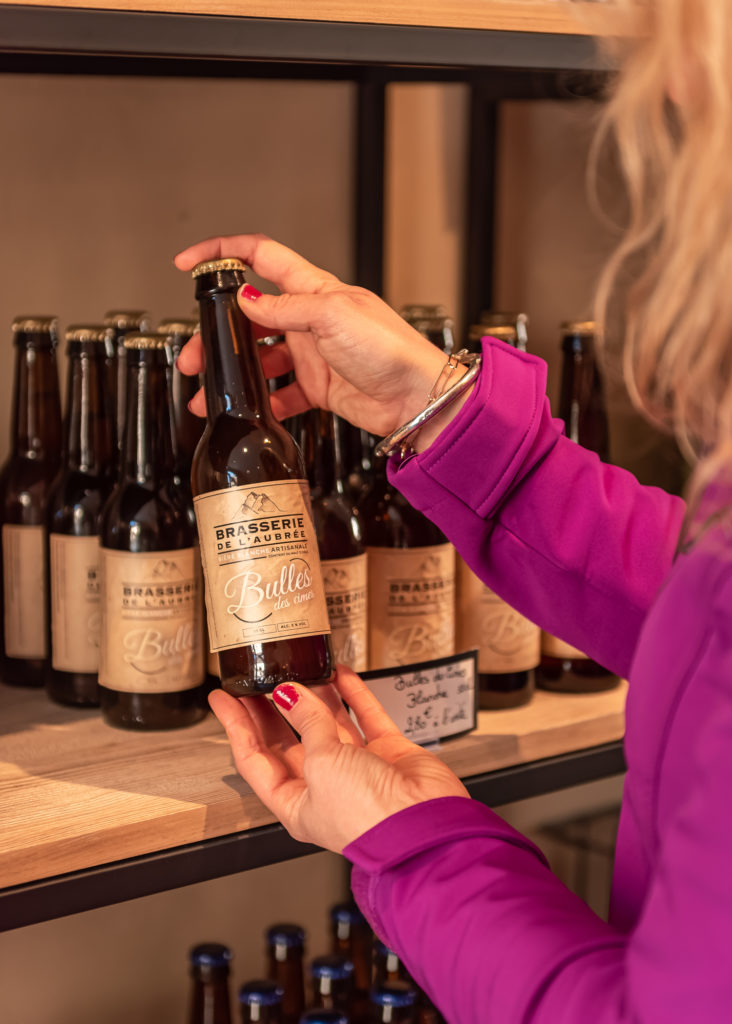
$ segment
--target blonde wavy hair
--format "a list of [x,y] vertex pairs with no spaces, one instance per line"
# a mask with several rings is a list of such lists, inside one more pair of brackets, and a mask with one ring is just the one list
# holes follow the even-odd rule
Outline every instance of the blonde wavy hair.
[[[727,0],[651,0],[641,8],[649,13],[650,29],[623,56],[622,69],[613,86],[595,142],[594,162],[601,161],[608,139],[613,139],[627,189],[628,217],[623,236],[605,269],[596,292],[596,316],[602,323],[623,272],[632,264],[635,273],[625,299],[624,377],[632,399],[651,419],[674,431],[685,454],[697,463],[690,490],[691,497],[723,466],[732,466],[732,4]],[[621,6],[639,8],[632,0],[617,0]]]

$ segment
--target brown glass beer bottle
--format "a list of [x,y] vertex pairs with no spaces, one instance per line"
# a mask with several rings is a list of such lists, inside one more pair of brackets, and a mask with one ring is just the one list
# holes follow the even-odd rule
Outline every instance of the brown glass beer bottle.
[[207,423],[193,460],[192,483],[205,580],[211,648],[218,654],[223,689],[236,696],[265,694],[285,680],[311,684],[331,680],[334,668],[329,625],[305,469],[294,438],[274,419],[252,329],[236,302],[237,291],[245,282],[243,262],[232,258],[201,263],[193,270],[200,309],[201,334],[206,356],[205,384]]
[[358,505],[368,557],[368,603],[369,669],[379,669],[451,656],[455,651],[455,550],[436,525],[412,507],[387,480],[385,457],[374,457],[371,484]]
[[107,362],[107,368],[109,393],[115,396],[115,422],[114,437],[117,450],[121,451],[123,441],[126,410],[126,387],[127,383],[126,364],[126,353],[123,343],[125,336],[131,333],[148,332],[152,327],[152,319],[147,311],[111,310],[104,314],[103,322],[105,326],[112,328],[113,334],[111,355]]
[[304,972],[304,953],[305,933],[301,926],[285,923],[271,926],[266,932],[267,946],[268,976],[283,990],[282,1003],[282,1024],[298,1024],[305,1005]]
[[406,982],[395,981],[373,989],[371,993],[372,1012],[374,1024],[416,1024],[416,1013],[417,993],[415,989]]
[[[609,459],[609,435],[602,380],[595,344],[596,325],[590,321],[568,321],[562,324],[562,344],[563,360],[559,407],[559,417],[564,420],[567,438],[582,446],[596,452],[604,462]],[[614,688],[619,682],[618,677],[574,647],[547,633],[543,633],[541,640],[541,664],[537,676],[538,685],[543,689],[562,692],[598,692]]]
[[192,319],[180,318],[165,318],[158,324],[157,333],[167,336],[170,349],[169,374],[174,432],[176,465],[178,476],[189,485],[193,457],[204,428],[204,420],[190,412],[188,405],[200,387],[200,378],[195,375],[191,376],[181,373],[177,366],[177,360],[183,347],[198,328],[198,322]]
[[59,471],[62,438],[59,384],[56,360],[57,322],[55,317],[17,317],[11,327],[16,351],[10,454],[0,473],[0,506],[2,586],[0,590],[0,679],[8,684],[22,686],[43,686],[48,651],[47,622],[47,587],[48,583],[46,525],[48,489]]
[[229,979],[231,952],[226,946],[216,943],[205,943],[194,947],[190,953],[190,972],[192,980],[191,994],[189,1004],[188,1024],[231,1024],[231,1014],[229,988]]
[[282,1013],[281,1015],[283,991],[274,981],[263,979],[249,981],[239,989],[239,999],[242,1024],[282,1024]]
[[367,921],[354,902],[335,905],[330,911],[331,927],[331,953],[346,956],[353,965],[353,996],[349,1014],[352,1019],[352,1024],[358,1024],[368,1018],[369,993],[372,979],[372,961],[373,933]]
[[310,487],[310,494],[329,618],[335,662],[344,664],[359,672],[367,669],[367,561],[358,513],[347,498],[337,417],[325,410],[313,409],[302,414],[302,449]]
[[[458,650],[478,649],[479,704],[482,709],[500,709],[522,706],[532,699],[535,687],[535,671],[540,659],[540,629],[505,602],[476,576],[461,557],[457,558],[456,639]],[[521,351],[526,351],[528,317],[523,313],[484,312],[480,322],[469,329],[469,349],[479,351],[481,337],[488,335],[502,340]]]
[[412,326],[447,355],[451,354],[456,350],[454,335],[454,324],[452,318],[448,316],[446,309],[441,305],[410,304],[403,307],[400,315]]
[[101,588],[99,558],[99,530],[101,511],[113,488],[116,456],[113,440],[114,407],[106,388],[106,358],[111,329],[95,325],[77,325],[66,329],[67,355],[67,392],[62,469],[51,488],[48,501],[50,658],[47,665],[46,690],[52,698],[62,704],[94,706],[100,702],[97,682],[101,619]]
[[204,677],[201,613],[201,583],[196,561],[195,532],[186,493],[175,478],[164,336],[147,334],[125,337],[128,403],[119,478],[103,511],[101,528],[102,602],[102,629],[99,679],[102,714],[109,724],[136,729],[164,729],[191,724],[205,715]]
[[352,962],[343,954],[332,954],[315,958],[311,963],[310,970],[312,989],[312,1007],[340,1011],[347,1014],[352,1007],[354,991],[353,980],[354,967]]

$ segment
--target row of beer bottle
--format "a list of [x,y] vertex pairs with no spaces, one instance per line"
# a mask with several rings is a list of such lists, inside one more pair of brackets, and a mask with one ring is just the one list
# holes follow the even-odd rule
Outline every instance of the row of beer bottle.
[[[353,902],[336,905],[330,912],[331,943],[328,954],[315,957],[305,969],[305,930],[297,924],[279,923],[267,928],[264,977],[247,981],[238,990],[242,1024],[383,1024],[441,1024],[442,1018],[425,993],[418,988],[395,953],[374,937],[368,924]],[[231,950],[220,943],[204,943],[191,950],[189,957],[192,982],[187,1024],[231,1024],[229,984]]]

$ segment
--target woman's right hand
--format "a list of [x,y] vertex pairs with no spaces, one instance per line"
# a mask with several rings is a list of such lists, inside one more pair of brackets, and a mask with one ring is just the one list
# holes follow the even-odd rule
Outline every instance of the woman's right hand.
[[[314,406],[328,409],[376,435],[386,435],[421,411],[445,363],[445,355],[403,320],[390,306],[368,290],[343,284],[337,277],[315,266],[286,247],[260,234],[211,238],[188,248],[175,256],[176,267],[189,272],[198,262],[230,256],[242,259],[254,272],[278,286],[281,295],[259,294],[248,285],[240,291],[238,302],[248,318],[265,329],[258,333],[286,333],[286,344],[262,352],[266,375],[273,378],[294,369],[295,382],[272,395],[272,409],[280,420]],[[178,363],[183,372],[193,374],[203,369],[203,353],[199,336],[195,336],[182,351]],[[203,414],[203,396],[198,394],[192,406],[193,411]]]

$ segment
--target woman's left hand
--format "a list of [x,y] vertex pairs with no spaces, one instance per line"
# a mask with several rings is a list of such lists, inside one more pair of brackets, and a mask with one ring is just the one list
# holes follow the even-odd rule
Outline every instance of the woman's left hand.
[[[406,739],[359,677],[349,669],[339,666],[334,687],[307,687],[291,683],[279,684],[272,696],[281,713],[264,697],[235,698],[218,689],[209,698],[213,711],[227,732],[238,771],[294,838],[340,853],[352,841],[396,812],[414,804],[443,796],[469,797],[463,784],[436,756]],[[341,697],[354,712],[365,738],[361,737],[344,710]]]

